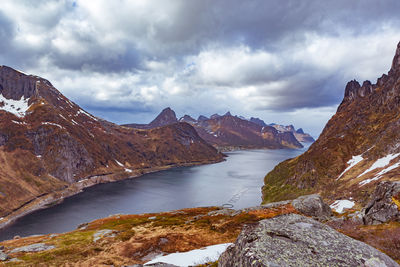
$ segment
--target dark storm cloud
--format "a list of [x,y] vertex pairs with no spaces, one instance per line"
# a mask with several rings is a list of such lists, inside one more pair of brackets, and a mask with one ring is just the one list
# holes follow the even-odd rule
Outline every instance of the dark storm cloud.
[[[239,110],[252,101],[247,109],[290,111],[302,108],[314,108],[331,106],[339,103],[342,97],[346,79],[363,78],[383,72],[389,54],[395,52],[390,49],[400,26],[400,0],[341,0],[331,1],[309,0],[246,0],[234,0],[120,1],[78,1],[66,0],[44,1],[5,1],[0,6],[0,63],[42,74],[59,84],[59,88],[89,109],[105,113],[111,110],[118,112],[150,112],[169,106],[208,108],[209,99],[216,96]],[[90,97],[82,92],[84,87],[97,97]]]

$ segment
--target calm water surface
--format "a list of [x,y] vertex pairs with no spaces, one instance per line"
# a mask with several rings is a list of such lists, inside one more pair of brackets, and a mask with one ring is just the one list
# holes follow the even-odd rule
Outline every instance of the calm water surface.
[[37,211],[18,220],[15,224],[0,231],[0,240],[11,239],[16,235],[25,236],[37,234],[59,233],[73,230],[81,223],[108,216],[112,214],[128,214],[147,213],[165,211],[194,207],[220,205],[227,203],[232,204],[236,209],[258,205],[261,201],[261,188],[265,174],[269,171],[278,163],[288,158],[294,157],[302,153],[305,149],[299,150],[258,150],[238,151],[226,153],[228,157],[226,161],[214,164],[191,167],[178,168],[149,174],[136,178],[113,183],[97,185],[87,189],[82,193],[69,198],[59,205],[43,210]]

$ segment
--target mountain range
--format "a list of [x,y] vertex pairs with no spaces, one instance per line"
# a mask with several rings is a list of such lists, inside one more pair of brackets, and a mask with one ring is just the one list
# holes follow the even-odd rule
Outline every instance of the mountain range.
[[6,66],[0,66],[0,216],[5,218],[0,222],[5,223],[11,215],[22,214],[35,207],[46,205],[78,192],[83,188],[98,183],[118,180],[165,168],[223,161],[223,155],[201,138],[190,124],[181,122],[151,129],[134,129],[120,126],[93,116],[65,97],[47,80],[37,76],[25,74]]
[[309,134],[305,134],[302,129],[295,130],[292,125],[286,126],[275,124],[268,125],[262,120],[257,118],[245,119],[244,117],[234,116],[229,112],[223,115],[215,114],[209,118],[201,114],[197,120],[186,114],[178,120],[174,111],[168,107],[161,112],[155,119],[148,124],[126,124],[122,126],[140,129],[150,129],[162,126],[174,124],[180,122],[190,123],[196,130],[200,137],[212,145],[220,150],[259,148],[279,149],[280,148],[300,148],[304,146],[299,142],[313,142],[314,140]]
[[263,188],[263,201],[267,202],[292,198],[305,193],[319,192],[326,198],[331,200],[340,199],[356,200],[360,203],[365,203],[379,180],[398,180],[400,172],[400,58],[400,44],[399,42],[389,73],[382,75],[374,85],[369,81],[365,81],[361,84],[355,80],[348,82],[345,89],[343,100],[337,110],[336,114],[329,120],[318,139],[305,153],[293,159],[289,159],[276,166],[265,178],[265,184]]

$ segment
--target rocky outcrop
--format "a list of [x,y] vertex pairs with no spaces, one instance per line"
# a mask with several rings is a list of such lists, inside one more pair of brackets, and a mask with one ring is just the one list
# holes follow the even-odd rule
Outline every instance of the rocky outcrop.
[[42,243],[37,243],[33,244],[16,248],[10,251],[10,254],[14,253],[23,252],[38,252],[43,251],[50,250],[55,248],[55,246]]
[[309,134],[304,132],[302,128],[300,128],[296,131],[294,126],[292,125],[284,126],[286,125],[281,125],[274,123],[273,123],[269,125],[273,127],[277,130],[282,133],[292,133],[297,140],[297,141],[307,143],[311,143],[315,141],[313,137]]
[[316,194],[312,194],[312,195],[301,196],[294,200],[292,202],[293,207],[302,214],[313,217],[314,219],[318,219],[327,220],[332,216],[332,212],[330,207],[323,201],[320,195]]
[[26,75],[9,67],[5,66],[0,66],[0,92],[4,97],[8,99],[19,100],[22,98],[28,99],[37,93],[36,86],[37,79],[32,76]]
[[400,180],[395,182],[382,182],[378,184],[372,196],[370,201],[363,211],[363,220],[364,224],[368,225],[384,223],[391,221],[400,221]]
[[263,127],[267,126],[267,124],[262,120],[258,118],[251,117],[249,121],[257,124]]
[[178,121],[175,113],[171,108],[167,107],[169,108],[165,108],[153,121],[149,123],[149,127],[152,128],[164,126],[179,122]]
[[235,243],[228,248],[219,258],[218,265],[222,267],[229,266],[235,266],[239,267],[250,266],[366,266],[372,267],[376,266],[397,267],[400,266],[388,256],[374,248],[366,244],[346,236],[321,223],[306,217],[295,214],[288,214],[279,216],[271,219],[263,220],[253,225],[246,226],[241,233]]
[[196,121],[194,118],[188,115],[184,115],[183,117],[179,119],[180,122],[195,123]]
[[9,259],[11,258],[7,255],[9,254],[7,254],[2,251],[0,251],[0,261],[5,261]]
[[[400,50],[400,43],[393,61],[392,68],[387,75],[385,74],[374,84],[367,80],[361,84],[354,80],[349,82],[346,86],[343,100],[336,113],[327,123],[317,141],[303,154],[293,159],[289,159],[276,166],[264,179],[263,196],[264,202],[277,201],[295,197],[305,193],[319,192],[325,198],[333,201],[343,199],[351,199],[357,203],[365,205],[378,182],[387,180],[394,181],[399,180],[400,166],[400,125],[399,121],[400,105],[400,69],[398,65]],[[281,193],[284,188],[285,194]]]
[[201,115],[200,115],[197,120],[200,121],[204,121],[210,119],[208,117]]

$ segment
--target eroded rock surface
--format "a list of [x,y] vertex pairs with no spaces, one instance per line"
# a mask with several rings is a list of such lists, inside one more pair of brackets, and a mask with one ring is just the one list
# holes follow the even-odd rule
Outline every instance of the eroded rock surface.
[[384,223],[390,221],[400,221],[400,208],[396,202],[400,204],[400,181],[395,181],[391,182],[383,182],[379,183],[374,192],[372,196],[370,201],[364,210],[364,214],[363,218],[364,224],[370,225]]
[[223,253],[219,259],[219,266],[294,266],[385,266],[390,267],[399,265],[385,254],[366,244],[348,237],[317,221],[297,214],[289,214],[261,221],[253,225],[246,226],[239,236],[235,244],[231,246]]
[[51,245],[47,245],[43,243],[35,243],[37,244],[33,244],[17,248],[13,249],[10,253],[27,252],[36,252],[50,250],[55,248],[55,246]]
[[292,204],[294,208],[303,214],[308,216],[312,216],[313,218],[324,219],[329,219],[329,218],[332,214],[331,208],[326,204],[318,194],[312,194],[314,195],[310,195],[302,196],[292,201]]

